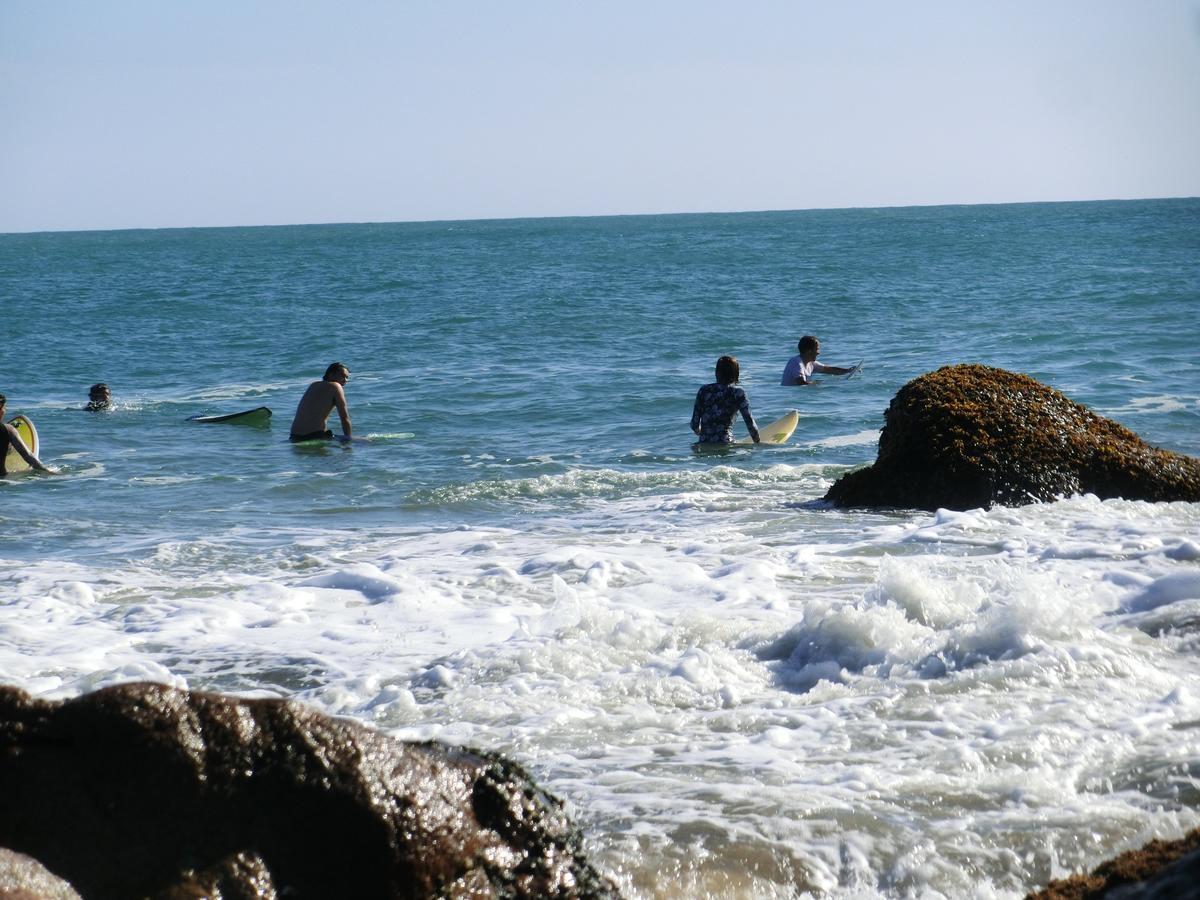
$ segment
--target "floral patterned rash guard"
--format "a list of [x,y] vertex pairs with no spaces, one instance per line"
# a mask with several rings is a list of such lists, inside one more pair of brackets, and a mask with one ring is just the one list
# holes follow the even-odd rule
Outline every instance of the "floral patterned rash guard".
[[747,396],[741,388],[731,384],[709,383],[700,388],[697,394],[691,422],[692,431],[699,429],[699,441],[705,443],[729,443],[733,442],[732,427],[735,416],[740,411],[752,438],[758,441],[759,432],[751,412]]

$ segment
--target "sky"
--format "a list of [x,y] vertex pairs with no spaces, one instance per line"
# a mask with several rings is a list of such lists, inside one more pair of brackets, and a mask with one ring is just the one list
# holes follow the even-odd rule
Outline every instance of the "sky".
[[1200,196],[1200,0],[844,0],[636,0],[505,0],[207,0],[191,3],[150,0],[0,0],[0,232],[158,227],[400,221]]

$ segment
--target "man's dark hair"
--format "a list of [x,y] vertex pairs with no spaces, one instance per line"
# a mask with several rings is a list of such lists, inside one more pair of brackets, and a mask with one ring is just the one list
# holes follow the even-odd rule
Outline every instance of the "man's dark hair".
[[348,371],[348,367],[344,364],[340,362],[334,362],[329,365],[323,376],[324,380],[328,380],[338,375],[342,371]]
[[802,353],[809,349],[815,348],[820,345],[818,339],[812,335],[805,335],[799,339],[797,347],[798,351]]

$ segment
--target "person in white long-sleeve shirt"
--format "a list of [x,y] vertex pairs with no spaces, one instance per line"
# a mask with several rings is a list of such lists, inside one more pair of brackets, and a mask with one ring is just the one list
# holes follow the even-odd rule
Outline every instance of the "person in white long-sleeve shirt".
[[827,365],[816,360],[820,352],[820,342],[815,336],[805,335],[799,339],[797,347],[799,353],[790,359],[784,368],[780,384],[787,386],[812,384],[812,374],[817,373],[836,375],[846,375],[851,373],[855,367],[842,367]]

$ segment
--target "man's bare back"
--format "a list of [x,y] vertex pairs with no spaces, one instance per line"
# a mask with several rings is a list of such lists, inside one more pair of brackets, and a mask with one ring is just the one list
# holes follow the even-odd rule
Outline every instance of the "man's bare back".
[[352,434],[351,423],[345,398],[344,387],[350,376],[349,370],[343,364],[335,363],[327,370],[324,379],[310,384],[299,402],[290,431],[292,441],[333,436],[327,429],[327,421],[330,413],[336,408],[341,422],[344,438],[350,438]]

